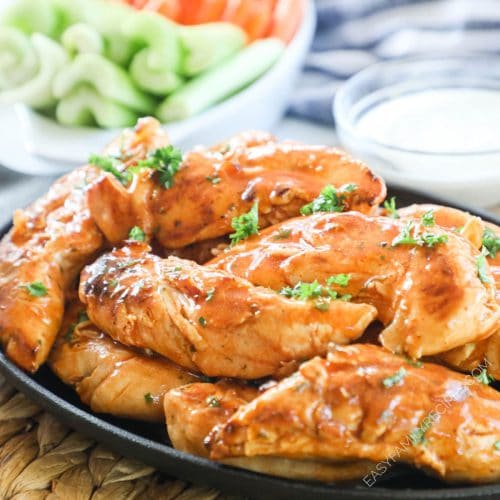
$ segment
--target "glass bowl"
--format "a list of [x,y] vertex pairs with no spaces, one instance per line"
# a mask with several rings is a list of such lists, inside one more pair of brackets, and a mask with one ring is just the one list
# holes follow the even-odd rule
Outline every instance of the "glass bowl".
[[345,82],[337,92],[334,102],[334,113],[339,139],[345,149],[366,162],[377,172],[392,183],[432,192],[479,206],[486,206],[500,203],[500,57],[474,54],[475,55],[403,59],[375,64],[355,75]]

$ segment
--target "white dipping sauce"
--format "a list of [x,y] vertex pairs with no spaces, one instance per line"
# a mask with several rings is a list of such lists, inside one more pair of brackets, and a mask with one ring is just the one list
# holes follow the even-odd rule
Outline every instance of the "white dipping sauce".
[[403,95],[378,103],[369,108],[357,119],[356,126],[358,134],[381,143],[404,149],[438,153],[474,153],[485,151],[500,150],[500,92],[486,89],[462,88],[437,88]]

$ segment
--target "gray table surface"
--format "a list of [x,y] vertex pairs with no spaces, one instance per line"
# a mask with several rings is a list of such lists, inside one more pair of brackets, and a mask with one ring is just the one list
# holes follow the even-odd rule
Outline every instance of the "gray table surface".
[[[14,210],[25,206],[45,192],[50,185],[56,178],[55,176],[30,176],[17,173],[9,170],[0,166],[0,225],[7,223],[10,219]],[[279,123],[274,132],[281,138],[295,139],[305,142],[320,144],[337,145],[337,139],[333,129],[289,118],[286,118]],[[500,215],[500,206],[491,209]]]

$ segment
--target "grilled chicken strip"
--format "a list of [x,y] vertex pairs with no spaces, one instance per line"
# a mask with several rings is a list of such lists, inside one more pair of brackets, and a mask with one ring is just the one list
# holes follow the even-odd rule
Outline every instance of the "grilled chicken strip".
[[[194,383],[170,391],[165,395],[164,404],[168,433],[173,446],[178,450],[209,458],[206,440],[213,428],[226,422],[238,409],[258,396],[260,392],[264,392],[271,384],[267,384],[258,390],[238,383],[225,380],[215,384],[209,383]],[[308,459],[304,460],[280,458],[279,460],[270,460],[266,457],[254,457],[245,461],[245,467],[260,472],[297,479],[336,481],[348,480],[361,477],[369,472],[375,464],[365,460],[331,463]]]
[[296,460],[323,464],[362,460],[392,464],[400,461],[421,468],[450,482],[488,483],[500,480],[500,393],[474,379],[433,364],[416,365],[377,346],[359,344],[338,348],[325,359],[316,358],[303,364],[298,372],[269,389],[251,402],[242,406],[229,420],[215,428],[207,441],[211,458],[241,467],[259,469],[263,472],[286,475],[288,463]]
[[152,357],[122,345],[109,338],[85,317],[83,305],[76,300],[67,309],[60,333],[50,355],[48,362],[51,369],[63,382],[74,387],[82,401],[97,413],[108,413],[120,417],[149,421],[164,422],[163,397],[172,388],[199,381],[198,377],[162,358]]
[[79,295],[92,321],[116,340],[130,346],[150,349],[186,368],[198,371],[209,376],[223,376],[250,379],[276,374],[288,363],[309,358],[317,354],[325,354],[329,343],[348,343],[358,338],[375,317],[375,308],[365,304],[353,304],[339,300],[334,301],[306,302],[286,298],[269,289],[254,286],[247,281],[225,272],[174,257],[163,259],[148,253],[148,245],[130,241],[130,246],[121,248],[103,256],[82,271]]
[[174,448],[200,456],[208,457],[209,453],[204,444],[204,440],[215,426],[225,422],[243,405],[253,400],[258,394],[258,389],[241,383],[223,380],[216,383],[192,383],[171,390],[164,396],[164,408],[168,434]]
[[[417,218],[431,211],[438,225],[458,232],[469,241],[476,248],[480,249],[483,244],[483,237],[486,229],[490,229],[500,239],[500,228],[490,223],[484,222],[480,218],[463,211],[444,206],[434,205],[411,205],[398,211],[400,216],[404,218]],[[500,328],[489,337],[477,343],[468,343],[441,354],[437,358],[452,367],[464,371],[472,371],[480,367],[486,368],[489,374],[496,379],[500,379]],[[492,272],[496,288],[496,300],[500,305],[500,251],[492,256],[487,254],[486,259]]]
[[496,301],[492,275],[487,266],[484,271],[489,283],[483,283],[478,276],[476,261],[480,253],[460,236],[438,227],[423,227],[418,221],[414,221],[409,237],[416,239],[427,233],[434,237],[446,237],[447,241],[430,247],[423,244],[396,244],[409,228],[409,222],[380,217],[368,217],[362,214],[352,212],[319,214],[294,219],[272,227],[221,254],[207,265],[246,279],[256,285],[266,286],[277,290],[303,282],[325,282],[332,274],[347,273],[351,278],[345,291],[352,295],[355,302],[372,304],[377,308],[379,320],[386,326],[379,338],[383,345],[393,352],[406,353],[414,358],[440,353],[469,342],[476,342],[493,334],[500,326],[500,308]]
[[[86,165],[57,180],[46,194],[26,209],[15,211],[13,227],[0,243],[0,340],[9,358],[26,370],[34,372],[45,361],[62,321],[65,292],[85,264],[89,262],[103,246],[103,237],[93,220],[87,208],[85,190],[103,173],[99,169]],[[120,139],[111,144],[106,150],[109,154],[126,156],[129,162],[133,163],[166,142],[166,136],[158,129],[156,120],[143,119],[134,130],[125,131]],[[27,287],[35,282],[35,288]]]
[[[231,224],[234,217],[248,212],[257,201],[260,218],[260,226],[264,227],[298,215],[301,207],[316,198],[326,185],[332,185],[343,193],[345,207],[369,213],[385,198],[385,184],[363,164],[332,148],[288,143],[262,142],[269,136],[254,134],[236,136],[225,145],[212,149],[201,149],[185,154],[179,170],[173,179],[173,186],[167,189],[159,183],[158,173],[150,169],[141,169],[126,187],[111,175],[107,175],[92,185],[88,192],[88,201],[92,216],[109,241],[114,244],[124,240],[132,227],[140,226],[150,239],[153,235],[164,248],[174,249],[227,235],[233,231]],[[352,192],[346,187],[351,184],[358,186]]]

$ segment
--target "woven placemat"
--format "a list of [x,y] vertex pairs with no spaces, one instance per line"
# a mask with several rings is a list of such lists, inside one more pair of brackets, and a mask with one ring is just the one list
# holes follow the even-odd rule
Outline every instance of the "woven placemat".
[[18,392],[0,375],[0,500],[120,500],[124,499],[179,500],[228,500],[232,498],[210,489],[197,487],[166,476],[145,465],[131,459],[122,457],[79,433],[73,431]]

